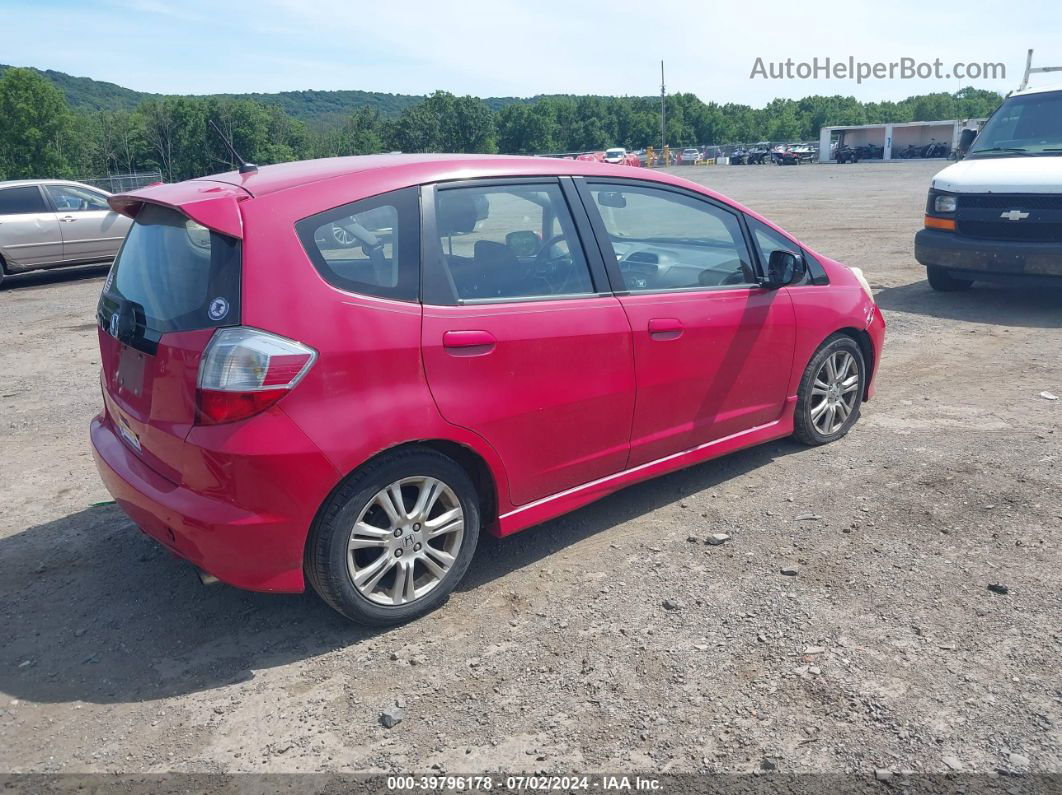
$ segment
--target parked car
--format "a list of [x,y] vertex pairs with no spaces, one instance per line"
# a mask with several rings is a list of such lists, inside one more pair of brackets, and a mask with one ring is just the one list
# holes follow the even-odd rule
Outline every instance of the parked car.
[[132,222],[129,218],[114,212],[107,203],[110,194],[82,183],[58,180],[21,180],[0,182],[0,283],[6,275],[48,268],[108,262],[113,260]]
[[[140,529],[214,579],[253,590],[299,592],[308,584],[342,615],[374,625],[408,620],[440,605],[469,568],[481,529],[504,537],[587,504],[627,485],[753,445],[788,436],[818,446],[844,437],[871,396],[885,323],[862,273],[814,252],[761,216],[713,191],[669,174],[567,160],[478,156],[382,155],[290,163],[154,187],[110,198],[111,206],[136,221],[100,295],[98,315],[103,407],[89,431],[96,461],[107,490]],[[336,242],[330,229],[337,223],[361,242],[355,248]]]
[[679,160],[679,164],[692,165],[703,158],[702,157],[700,150],[692,147],[689,147],[682,150]]
[[622,164],[626,162],[627,156],[627,152],[625,148],[621,147],[616,147],[605,150],[603,157],[603,162],[614,164]]

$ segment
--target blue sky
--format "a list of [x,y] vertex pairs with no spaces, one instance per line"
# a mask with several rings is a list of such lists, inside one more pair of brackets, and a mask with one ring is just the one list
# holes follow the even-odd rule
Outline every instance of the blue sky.
[[[354,89],[419,94],[438,89],[484,96],[580,93],[647,95],[659,92],[659,59],[666,59],[669,91],[690,91],[704,99],[761,105],[773,97],[799,97],[814,93],[854,95],[863,100],[897,99],[926,91],[953,91],[967,84],[1007,92],[1019,83],[1027,48],[1035,47],[1040,60],[1062,65],[1062,19],[1057,0],[1008,3],[968,0],[814,3],[768,0],[753,3],[667,2],[667,14],[652,25],[644,9],[661,4],[615,0],[605,3],[547,0],[466,0],[460,3],[339,0],[79,0],[0,0],[0,16],[4,21],[0,62],[63,71],[158,93],[269,92],[302,89]],[[994,80],[833,80],[750,80],[754,59],[807,61],[815,57],[889,62],[908,57],[923,61],[1005,63],[1008,77]]]

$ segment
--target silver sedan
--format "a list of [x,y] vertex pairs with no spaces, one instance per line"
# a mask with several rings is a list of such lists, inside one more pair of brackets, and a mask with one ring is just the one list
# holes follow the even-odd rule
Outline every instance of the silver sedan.
[[113,212],[107,204],[108,193],[84,184],[59,180],[22,180],[0,182],[0,281],[7,275],[38,269],[109,262],[114,259],[132,222],[129,218]]

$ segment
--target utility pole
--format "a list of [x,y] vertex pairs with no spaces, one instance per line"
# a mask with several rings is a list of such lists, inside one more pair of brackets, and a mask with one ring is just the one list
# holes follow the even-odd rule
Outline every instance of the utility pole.
[[661,150],[661,157],[663,156],[664,148],[666,144],[665,107],[665,98],[666,94],[664,76],[664,61],[661,59],[661,90],[660,113]]

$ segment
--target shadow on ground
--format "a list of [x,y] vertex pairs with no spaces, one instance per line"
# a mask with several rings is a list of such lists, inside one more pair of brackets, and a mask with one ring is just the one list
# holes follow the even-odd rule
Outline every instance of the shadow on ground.
[[[122,703],[161,698],[210,689],[253,678],[255,671],[319,655],[393,630],[368,630],[348,622],[311,595],[276,595],[249,593],[224,586],[202,587],[190,566],[173,558],[162,547],[137,531],[116,506],[103,504],[0,540],[0,690],[17,698],[39,702]],[[738,453],[629,488],[557,520],[502,541],[484,534],[461,591],[473,591],[581,540],[660,507],[770,463],[773,459],[806,449],[786,440]],[[438,612],[422,621],[437,620]]]
[[1057,288],[1015,287],[977,282],[971,289],[957,292],[938,292],[931,289],[925,280],[899,287],[882,289],[875,297],[879,306],[886,311],[904,312],[958,321],[1032,328],[1062,328],[1062,284]]
[[111,263],[101,265],[92,265],[58,268],[15,274],[5,275],[0,286],[0,295],[7,292],[25,291],[34,288],[45,288],[57,283],[72,282],[101,278],[106,275]]

